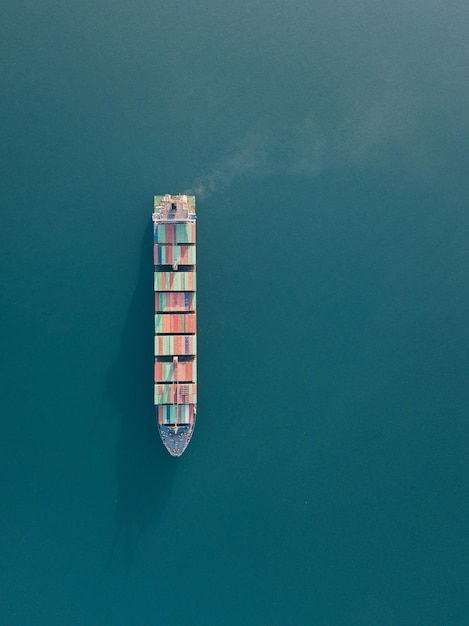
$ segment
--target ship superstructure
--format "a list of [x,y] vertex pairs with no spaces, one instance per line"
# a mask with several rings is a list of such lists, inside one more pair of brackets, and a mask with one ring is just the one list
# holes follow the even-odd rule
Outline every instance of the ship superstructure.
[[195,196],[167,195],[154,197],[153,225],[154,229],[154,284],[155,300],[154,375],[154,401],[158,426],[162,441],[172,456],[181,456],[189,443],[195,426],[197,406],[197,355],[196,332],[196,223]]

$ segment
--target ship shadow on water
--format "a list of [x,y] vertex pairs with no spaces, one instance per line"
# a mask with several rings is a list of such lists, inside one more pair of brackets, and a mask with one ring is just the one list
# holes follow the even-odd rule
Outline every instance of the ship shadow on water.
[[153,404],[153,364],[154,308],[152,252],[152,225],[146,231],[143,239],[136,285],[125,324],[119,353],[109,372],[108,384],[115,410],[121,417],[121,428],[116,449],[115,466],[117,493],[115,514],[116,528],[107,563],[108,568],[114,559],[121,558],[122,552],[126,563],[130,566],[137,548],[139,537],[156,524],[168,501],[176,469],[175,460],[168,454],[159,438]]

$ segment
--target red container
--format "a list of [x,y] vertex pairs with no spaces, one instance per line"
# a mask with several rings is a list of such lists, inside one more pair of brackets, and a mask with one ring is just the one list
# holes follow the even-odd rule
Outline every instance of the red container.
[[180,257],[179,264],[184,265],[188,265],[189,263],[189,259],[188,246],[186,245],[181,245],[180,248]]
[[165,233],[164,238],[165,236],[165,243],[176,243],[176,225],[174,224],[165,224],[164,227]]

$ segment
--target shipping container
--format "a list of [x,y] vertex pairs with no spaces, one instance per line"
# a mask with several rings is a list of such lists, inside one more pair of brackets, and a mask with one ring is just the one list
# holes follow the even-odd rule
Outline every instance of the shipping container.
[[167,362],[155,361],[154,374],[154,382],[173,382],[177,380],[180,382],[197,382],[197,373],[196,360],[193,361],[178,361],[176,364],[172,362]]
[[158,416],[158,422],[160,425],[181,424],[193,424],[195,419],[195,405],[170,405],[161,405],[157,406]]
[[196,261],[196,247],[193,245],[166,245],[154,244],[154,265],[195,265]]
[[154,243],[171,244],[175,244],[196,243],[196,237],[195,222],[191,221],[192,222],[176,223],[164,223],[156,224],[154,228]]
[[154,291],[195,291],[196,287],[196,272],[162,272],[154,271]]
[[186,355],[196,355],[197,346],[196,339],[196,335],[159,335],[155,337],[155,356],[171,356],[175,355],[179,356]]
[[165,404],[197,404],[197,391],[195,383],[175,383],[171,384],[154,384],[154,405]]
[[195,311],[196,307],[196,292],[155,292],[155,312],[168,312],[191,311]]
[[165,333],[169,334],[180,333],[185,333],[187,334],[196,332],[196,317],[195,313],[157,313],[155,316],[155,333]]

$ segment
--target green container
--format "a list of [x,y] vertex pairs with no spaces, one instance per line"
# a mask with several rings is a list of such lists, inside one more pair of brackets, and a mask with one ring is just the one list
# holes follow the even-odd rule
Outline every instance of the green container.
[[176,243],[195,243],[195,227],[194,229],[195,224],[192,222],[187,223],[180,223],[176,225]]

